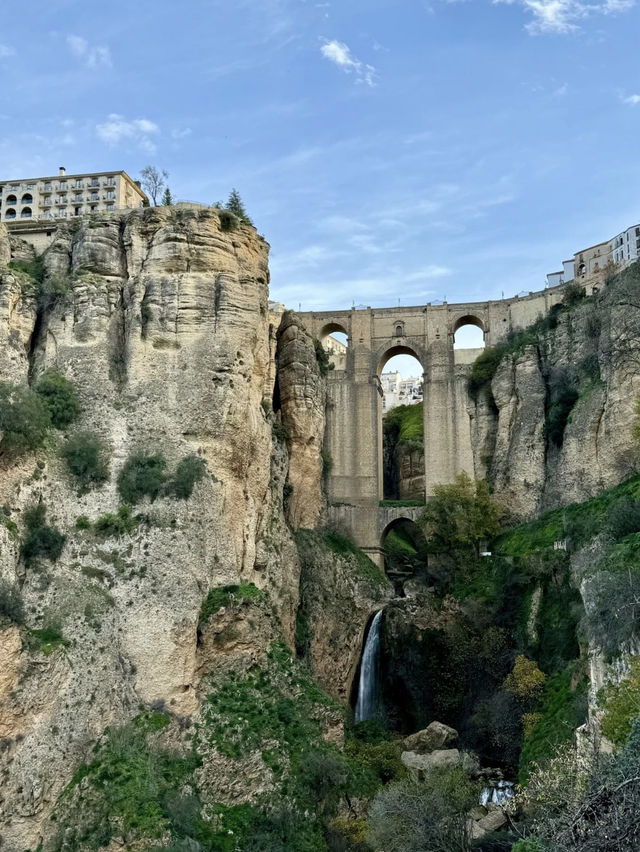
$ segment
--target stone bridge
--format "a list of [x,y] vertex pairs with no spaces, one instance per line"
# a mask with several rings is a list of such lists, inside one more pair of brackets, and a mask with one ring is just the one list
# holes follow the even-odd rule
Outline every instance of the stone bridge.
[[[454,335],[461,326],[470,324],[481,328],[487,347],[503,341],[512,330],[525,328],[562,299],[564,289],[561,285],[524,296],[494,301],[385,308],[373,308],[301,313],[300,318],[311,335],[322,341],[333,332],[342,332],[347,335],[348,347],[344,368],[331,371],[328,376],[328,397],[325,446],[332,459],[332,468],[327,485],[331,517],[346,526],[356,542],[381,564],[381,545],[388,525],[394,519],[379,504],[383,497],[382,394],[380,376],[388,359],[399,354],[411,354],[422,364],[424,387],[424,429],[425,497],[432,496],[435,484],[451,482],[457,474],[464,471],[474,477],[471,419],[473,411],[469,405],[467,380],[472,363],[482,350],[454,349]],[[414,510],[405,508],[402,516],[413,519]]]

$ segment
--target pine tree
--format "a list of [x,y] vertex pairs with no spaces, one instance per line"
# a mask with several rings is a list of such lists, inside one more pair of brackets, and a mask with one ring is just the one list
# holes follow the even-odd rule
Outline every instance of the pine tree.
[[253,226],[253,222],[247,213],[241,198],[235,187],[229,195],[229,197],[225,209],[231,212],[244,224],[251,225]]
[[173,200],[171,192],[168,186],[167,186],[164,191],[161,204],[164,206],[173,206]]

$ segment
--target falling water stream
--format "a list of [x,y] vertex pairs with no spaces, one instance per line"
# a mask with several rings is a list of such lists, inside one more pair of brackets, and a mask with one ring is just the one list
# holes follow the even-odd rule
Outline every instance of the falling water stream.
[[376,688],[377,662],[380,640],[380,627],[382,615],[382,610],[378,610],[371,623],[366,640],[361,662],[358,695],[355,711],[355,721],[360,722],[372,718],[374,714],[376,701]]

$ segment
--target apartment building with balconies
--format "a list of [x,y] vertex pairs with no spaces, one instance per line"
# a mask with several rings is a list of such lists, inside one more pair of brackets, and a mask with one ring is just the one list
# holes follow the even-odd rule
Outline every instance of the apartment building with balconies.
[[35,220],[44,224],[50,221],[91,214],[138,208],[148,204],[148,199],[138,183],[123,171],[75,174],[67,175],[64,167],[60,167],[58,175],[45,177],[0,181],[0,221],[10,223],[27,222]]

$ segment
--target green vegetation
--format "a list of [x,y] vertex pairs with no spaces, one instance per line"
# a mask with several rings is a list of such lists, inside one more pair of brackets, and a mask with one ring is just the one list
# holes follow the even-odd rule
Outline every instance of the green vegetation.
[[[142,519],[141,516],[132,516],[129,506],[125,505],[119,507],[117,513],[107,513],[101,516],[95,521],[93,525],[85,526],[80,527],[84,529],[92,528],[96,535],[106,538],[111,537],[119,537],[131,533],[135,527],[139,525]],[[75,524],[78,526],[78,519]]]
[[19,455],[42,446],[51,422],[49,411],[41,396],[25,386],[0,381],[0,448],[3,454]]
[[77,419],[79,412],[79,401],[74,385],[54,368],[45,371],[35,386],[35,390],[42,399],[49,412],[51,423],[55,428],[64,429]]
[[599,533],[607,528],[610,517],[609,513],[620,499],[640,499],[640,476],[636,475],[617,486],[588,501],[571,505],[545,514],[535,521],[519,526],[497,538],[495,544],[495,550],[503,555],[521,556],[546,548],[552,548],[555,541],[570,538],[572,545],[576,547],[584,545]]
[[125,503],[134,505],[147,496],[152,502],[160,496],[171,496],[181,499],[188,499],[192,494],[195,483],[203,479],[206,473],[206,465],[204,460],[193,454],[186,456],[179,462],[173,475],[169,476],[166,471],[167,463],[163,453],[151,453],[143,450],[132,454],[125,463],[118,476],[117,482],[119,494]]
[[491,497],[488,485],[485,480],[473,482],[465,472],[457,476],[454,483],[450,485],[439,485],[434,488],[434,498],[428,502],[419,522],[425,534],[431,552],[478,556],[481,542],[495,536],[501,530],[499,521],[502,511],[500,505]]
[[166,458],[160,453],[151,454],[141,451],[132,455],[128,458],[119,474],[117,482],[119,494],[125,503],[134,505],[146,496],[153,502],[161,493],[165,485],[166,479]]
[[58,852],[71,848],[99,849],[118,836],[159,840],[168,832],[179,838],[191,835],[194,839],[213,840],[213,832],[200,816],[201,805],[189,788],[184,788],[198,763],[194,752],[179,754],[150,743],[149,736],[162,730],[170,721],[166,714],[147,710],[124,726],[108,729],[95,748],[93,760],[80,768],[60,798],[55,814],[57,822],[64,827],[54,848]]
[[560,744],[573,742],[575,731],[586,719],[586,679],[580,680],[578,685],[572,688],[572,679],[570,671],[566,670],[551,675],[545,682],[538,713],[529,729],[525,733],[519,767],[519,783],[526,785],[534,764],[542,764],[554,756]]
[[468,849],[467,836],[468,811],[477,801],[480,787],[478,783],[471,782],[463,768],[433,770],[427,775],[424,781],[418,782],[408,780],[392,783],[379,792],[370,809],[368,841],[375,852],[450,852],[454,850]]
[[394,443],[405,442],[422,442],[424,437],[423,402],[415,405],[404,405],[395,407],[385,414],[383,421],[383,428],[385,436],[390,435],[394,437]]
[[178,463],[174,474],[167,484],[166,491],[167,493],[180,499],[188,499],[192,494],[195,484],[203,479],[206,473],[206,465],[204,460],[193,454],[185,457]]
[[81,431],[70,436],[63,447],[61,453],[67,464],[69,470],[79,484],[81,491],[85,491],[93,487],[99,486],[109,479],[109,463],[107,449],[101,438],[95,433],[88,431]]
[[33,629],[29,631],[32,642],[35,640],[44,654],[48,656],[59,648],[69,646],[70,642],[63,636],[59,622],[55,620],[51,620],[41,629]]
[[232,214],[241,223],[245,225],[253,226],[253,223],[246,210],[243,202],[238,192],[234,187],[230,193],[227,202],[225,206],[225,210]]
[[21,546],[21,555],[27,568],[37,568],[42,557],[54,563],[60,557],[66,540],[65,536],[56,528],[46,524],[46,508],[44,504],[40,503],[26,510],[23,515],[26,526],[26,533]]
[[602,732],[617,746],[623,745],[629,737],[634,720],[640,717],[640,657],[635,656],[630,659],[630,667],[627,677],[617,683],[608,684],[599,692],[598,699],[600,704],[604,711],[604,717],[601,724]]
[[[323,544],[338,556],[352,559],[362,577],[377,585],[384,585],[388,582],[382,570],[350,539],[336,530],[328,530],[320,534]],[[299,531],[297,540],[303,541],[314,535],[309,531]]]
[[24,607],[22,597],[19,588],[5,580],[0,578],[0,619],[4,618],[14,623],[19,625],[24,622]]
[[322,344],[318,339],[314,339],[314,346],[316,359],[321,377],[327,376],[330,371],[335,369],[335,365],[331,362],[329,353],[326,350]]
[[223,607],[227,607],[239,602],[248,601],[258,604],[266,599],[266,594],[253,584],[245,584],[241,585],[228,585],[211,588],[200,610],[199,623],[199,629],[217,612]]

